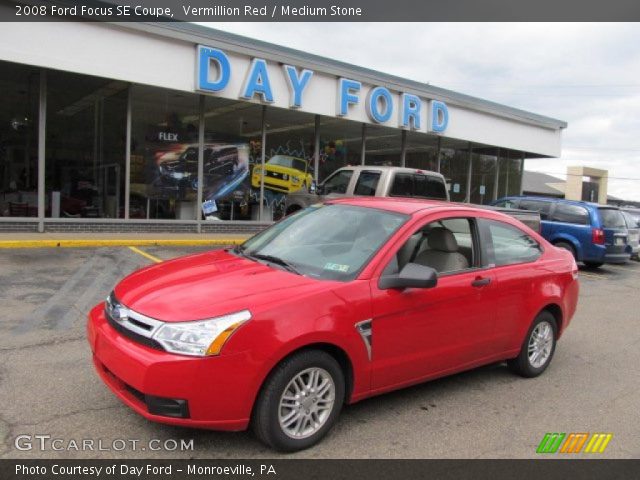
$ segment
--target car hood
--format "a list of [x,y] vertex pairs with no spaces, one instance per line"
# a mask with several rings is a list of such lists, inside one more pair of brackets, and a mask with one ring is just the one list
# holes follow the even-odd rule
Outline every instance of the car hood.
[[330,288],[331,282],[320,281],[292,273],[232,254],[223,249],[210,252],[187,256],[154,265],[135,272],[120,282],[115,289],[116,298],[130,309],[155,319],[172,322],[206,319],[247,309],[253,312],[266,308],[271,303],[285,299],[295,301],[296,297],[314,290]]

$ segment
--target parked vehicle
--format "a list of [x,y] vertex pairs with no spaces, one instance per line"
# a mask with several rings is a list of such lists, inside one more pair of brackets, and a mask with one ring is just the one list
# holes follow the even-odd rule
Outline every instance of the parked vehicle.
[[119,283],[105,302],[91,309],[87,333],[97,374],[122,401],[147,419],[169,424],[223,430],[243,430],[251,424],[258,438],[276,449],[292,452],[316,444],[333,426],[344,404],[490,363],[506,361],[512,370],[525,377],[537,377],[550,365],[558,341],[575,313],[579,287],[577,266],[570,253],[553,247],[534,231],[505,214],[464,205],[411,199],[363,197],[328,201],[291,215],[233,249],[215,250],[169,261],[134,272]]
[[640,214],[635,216],[627,210],[621,209],[623,215],[625,220],[628,231],[628,250],[631,255],[631,259],[640,260],[639,253],[640,255]]
[[[278,192],[287,194],[296,192],[302,189],[308,190],[312,183],[313,177],[310,171],[309,163],[303,159],[285,155],[273,155],[265,164],[264,184],[265,188]],[[256,188],[260,188],[262,173],[262,167],[258,165],[254,167],[252,174],[252,187]]]
[[397,197],[406,197],[443,200],[449,201],[449,197],[444,177],[439,173],[411,168],[382,166],[351,166],[337,169],[323,182],[317,185],[313,184],[310,192],[302,192],[287,196],[285,211],[287,215],[309,206],[325,200],[355,196]]
[[628,249],[628,232],[624,218],[619,208],[595,204],[590,202],[576,201],[543,197],[521,196],[519,197],[503,197],[492,204],[496,206],[530,210],[537,210],[541,216],[541,232],[544,238],[559,248],[563,248],[571,252],[576,260],[581,262],[590,267],[596,268],[606,263],[625,263],[631,255]]

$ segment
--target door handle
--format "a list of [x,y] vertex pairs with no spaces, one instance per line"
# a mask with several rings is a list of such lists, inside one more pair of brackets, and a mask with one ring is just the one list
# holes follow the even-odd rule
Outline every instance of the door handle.
[[483,278],[482,277],[478,277],[470,284],[474,287],[482,287],[487,285],[491,283],[491,278],[487,277]]

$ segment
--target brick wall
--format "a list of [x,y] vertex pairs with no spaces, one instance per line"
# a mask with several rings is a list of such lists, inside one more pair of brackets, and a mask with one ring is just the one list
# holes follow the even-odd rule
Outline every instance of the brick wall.
[[[80,219],[76,220],[57,221],[44,220],[44,232],[59,233],[157,233],[197,233],[197,222],[165,221],[137,221],[133,220],[125,221],[106,221]],[[271,224],[264,222],[203,221],[201,225],[201,233],[238,234],[251,234],[259,232]],[[16,221],[0,221],[0,233],[38,232],[38,223],[33,221]]]

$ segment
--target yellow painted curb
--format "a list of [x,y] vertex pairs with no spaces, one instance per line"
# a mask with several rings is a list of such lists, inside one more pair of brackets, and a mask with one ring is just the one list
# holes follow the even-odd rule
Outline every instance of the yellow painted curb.
[[220,238],[210,238],[204,239],[200,238],[180,239],[75,239],[71,240],[63,239],[33,240],[0,240],[0,249],[31,248],[50,248],[55,247],[68,248],[91,247],[141,246],[202,246],[237,245],[243,243],[248,237]]

